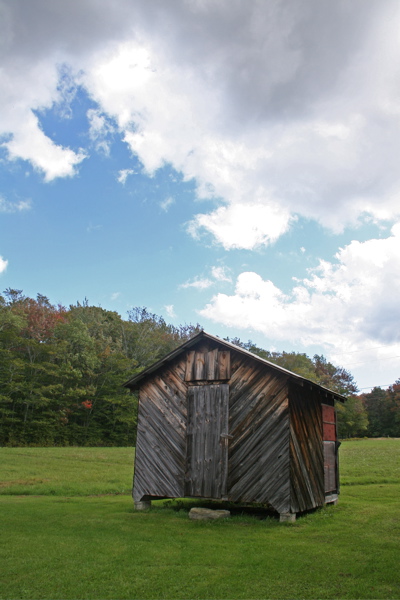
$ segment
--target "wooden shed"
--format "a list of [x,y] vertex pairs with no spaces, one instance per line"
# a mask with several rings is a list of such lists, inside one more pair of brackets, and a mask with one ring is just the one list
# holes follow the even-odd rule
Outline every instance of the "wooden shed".
[[344,401],[344,397],[243,349],[207,333],[201,332],[156,363],[125,383],[128,388],[139,391],[139,407],[133,494],[136,509],[149,507],[151,499],[191,497],[224,500],[240,503],[267,503],[285,520],[294,520],[297,514],[337,500],[339,488],[338,453],[335,400]]

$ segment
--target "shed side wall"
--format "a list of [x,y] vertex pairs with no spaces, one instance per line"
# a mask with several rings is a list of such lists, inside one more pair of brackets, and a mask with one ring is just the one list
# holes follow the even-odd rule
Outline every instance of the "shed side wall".
[[267,503],[271,505],[279,512],[288,512],[290,505],[289,449],[289,424],[287,382],[285,378],[245,357],[232,353],[232,373],[230,385],[229,432],[232,437],[229,443],[229,453],[228,498],[233,501]]
[[184,382],[185,358],[181,359],[165,368],[142,385],[140,392],[133,495],[135,501],[139,501],[145,496],[174,497],[184,497],[184,485],[186,462],[186,424],[187,418],[186,391],[187,387]]
[[324,489],[324,461],[322,437],[322,420],[321,395],[308,388],[292,384],[290,391],[290,452],[291,512],[300,512],[324,505],[325,496]]

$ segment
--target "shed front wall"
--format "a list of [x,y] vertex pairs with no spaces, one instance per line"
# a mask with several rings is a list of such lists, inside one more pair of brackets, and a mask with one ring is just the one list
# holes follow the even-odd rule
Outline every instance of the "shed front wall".
[[[228,468],[227,485],[220,497],[238,502],[268,503],[279,512],[290,511],[290,472],[288,386],[286,377],[278,374],[272,369],[231,350],[230,355],[230,379],[223,382],[229,392],[229,409],[227,438],[221,440],[221,444],[228,444]],[[191,488],[190,482],[191,474],[188,429],[188,399],[194,396],[188,393],[189,388],[202,382],[191,381],[188,372],[188,361],[193,361],[193,352],[182,356],[147,379],[140,387],[138,425],[133,496],[136,501],[151,497],[184,497]],[[195,352],[213,352],[216,346],[202,346]],[[219,489],[213,482],[210,488],[206,485],[204,489]],[[202,385],[214,385],[208,378]]]

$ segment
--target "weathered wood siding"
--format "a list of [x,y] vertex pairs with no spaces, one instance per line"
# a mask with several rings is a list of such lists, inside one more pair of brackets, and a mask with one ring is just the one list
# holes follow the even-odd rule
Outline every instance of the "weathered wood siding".
[[289,511],[290,499],[289,454],[289,416],[286,377],[278,375],[268,368],[242,356],[232,354],[232,375],[230,383],[229,434],[233,437],[229,441],[229,451],[228,498],[233,501],[269,503],[279,512]]
[[146,496],[173,497],[184,497],[184,486],[186,462],[186,431],[187,413],[186,386],[183,381],[186,363],[184,357],[163,369],[143,383],[139,395],[139,407],[133,495],[135,501],[139,501]]
[[321,395],[308,388],[292,384],[290,388],[290,398],[289,402],[290,412],[290,480],[291,512],[300,512],[324,505],[325,494],[324,489],[324,459],[322,437],[322,422]]
[[229,380],[230,376],[230,352],[223,349],[215,348],[211,349],[203,346],[197,350],[188,352],[187,357],[185,375],[185,381],[189,382],[198,381],[214,381]]
[[[328,481],[324,475],[324,435],[329,438],[325,443],[336,444],[332,439],[333,433],[332,409],[328,406],[322,416],[322,398],[327,405],[334,404],[308,384],[296,385],[291,376],[238,351],[227,349],[213,342],[202,341],[166,364],[162,365],[143,379],[140,386],[138,428],[133,496],[136,502],[151,497],[181,497],[185,496],[229,499],[236,502],[269,503],[277,512],[301,512],[325,504],[325,485],[333,488],[333,474],[329,470]],[[331,455],[325,459],[333,460]]]
[[228,429],[229,384],[216,384],[214,385],[198,385],[188,387],[188,415],[187,438],[187,471],[185,491],[185,495],[189,496],[211,498],[220,498],[226,495],[228,460],[228,450],[226,434]]

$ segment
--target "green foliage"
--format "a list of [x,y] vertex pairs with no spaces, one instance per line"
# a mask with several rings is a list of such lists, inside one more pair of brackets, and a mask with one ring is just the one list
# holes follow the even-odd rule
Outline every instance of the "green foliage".
[[362,397],[355,395],[353,395],[348,397],[347,401],[343,404],[339,402],[336,404],[338,423],[338,436],[342,438],[359,437],[365,435],[368,425],[368,415]]
[[386,436],[393,437],[400,437],[400,379],[386,390],[378,388],[374,388],[370,393],[361,395],[368,411],[369,417],[369,425],[367,431],[367,435],[374,437]]
[[24,296],[20,290],[6,290],[0,300],[0,445],[38,445],[78,445],[82,446],[129,445],[134,444],[137,418],[137,397],[122,387],[122,383],[136,372],[154,362],[200,330],[199,326],[188,325],[177,327],[167,325],[163,319],[143,308],[131,309],[128,320],[123,320],[118,313],[89,305],[87,301],[69,307],[53,306],[45,296],[39,294],[35,300]]
[[[46,296],[38,294],[36,299],[25,297],[21,290],[7,289],[0,298],[0,445],[17,446],[79,445],[83,446],[134,445],[137,419],[137,397],[121,386],[124,381],[161,358],[201,331],[200,324],[174,326],[142,306],[129,310],[127,319],[122,319],[118,313],[89,305],[87,300],[67,308],[52,305]],[[400,379],[386,391],[376,388],[369,394],[355,396],[357,388],[352,375],[342,367],[336,367],[323,356],[315,355],[312,359],[303,353],[289,352],[269,352],[249,341],[245,343],[236,337],[231,342],[280,366],[350,398],[346,403],[338,406],[339,433],[341,437],[368,435],[373,436],[400,436]]]

